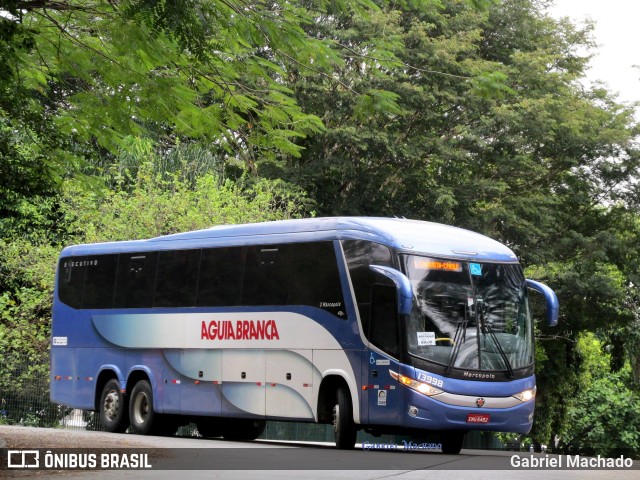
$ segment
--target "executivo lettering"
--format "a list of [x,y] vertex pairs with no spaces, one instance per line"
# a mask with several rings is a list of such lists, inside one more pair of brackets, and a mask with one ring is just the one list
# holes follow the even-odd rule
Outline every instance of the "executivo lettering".
[[279,334],[275,320],[236,320],[235,322],[230,320],[213,320],[209,322],[202,321],[201,330],[201,340],[279,340]]

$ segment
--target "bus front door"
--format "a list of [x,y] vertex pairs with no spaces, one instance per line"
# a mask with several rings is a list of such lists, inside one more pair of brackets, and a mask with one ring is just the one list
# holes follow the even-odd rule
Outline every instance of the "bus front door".
[[368,348],[363,351],[363,401],[369,425],[379,425],[398,424],[400,417],[400,404],[398,382],[391,376],[391,372],[399,372],[397,359],[400,353],[400,332],[397,290],[394,285],[380,284],[374,284],[371,289],[369,321],[362,327],[369,342]]
[[383,425],[398,424],[400,417],[400,403],[398,386],[398,382],[391,376],[390,371],[398,372],[398,365],[397,361],[373,350],[369,350],[364,352],[367,357],[363,359],[368,371],[364,380],[363,391],[368,412],[368,423],[372,425]]

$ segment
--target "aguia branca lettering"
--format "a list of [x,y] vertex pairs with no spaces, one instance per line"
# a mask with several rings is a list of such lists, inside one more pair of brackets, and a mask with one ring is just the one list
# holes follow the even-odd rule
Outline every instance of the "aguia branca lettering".
[[201,340],[279,340],[279,334],[275,320],[236,320],[235,322],[230,320],[213,320],[209,322],[202,321],[201,330]]

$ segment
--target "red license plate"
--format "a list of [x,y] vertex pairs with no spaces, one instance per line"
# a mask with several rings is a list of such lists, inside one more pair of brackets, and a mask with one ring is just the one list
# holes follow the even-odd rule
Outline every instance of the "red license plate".
[[468,423],[485,424],[489,423],[490,418],[490,414],[475,414],[471,413],[469,414],[468,414],[466,422]]

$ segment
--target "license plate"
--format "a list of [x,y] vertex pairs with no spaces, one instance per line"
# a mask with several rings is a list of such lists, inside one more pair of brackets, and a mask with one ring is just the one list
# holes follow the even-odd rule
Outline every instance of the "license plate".
[[489,423],[490,418],[490,414],[475,414],[471,413],[469,414],[468,414],[466,422],[468,423],[485,424]]

